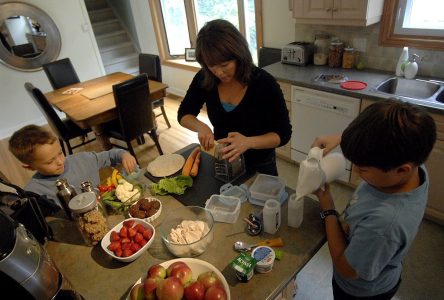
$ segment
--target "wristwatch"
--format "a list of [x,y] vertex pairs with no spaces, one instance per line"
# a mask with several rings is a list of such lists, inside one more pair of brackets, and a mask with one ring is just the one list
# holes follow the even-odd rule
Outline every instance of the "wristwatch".
[[325,218],[330,215],[336,215],[334,216],[339,217],[339,213],[335,210],[333,209],[329,209],[331,210],[327,210],[320,212],[320,217],[323,222]]

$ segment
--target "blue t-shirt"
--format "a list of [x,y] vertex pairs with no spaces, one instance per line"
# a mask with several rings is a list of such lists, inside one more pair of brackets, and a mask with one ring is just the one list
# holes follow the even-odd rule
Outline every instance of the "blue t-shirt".
[[421,185],[412,191],[401,193],[389,194],[380,191],[363,181],[353,195],[354,200],[345,211],[345,221],[350,227],[345,255],[348,262],[358,274],[358,279],[349,279],[343,278],[334,270],[334,276],[335,280],[342,290],[351,295],[365,297],[381,294],[391,290],[399,281],[402,268],[402,261],[406,255],[416,235],[423,216],[427,200],[429,180],[425,167],[421,166],[419,170]]
[[81,192],[80,184],[84,181],[90,181],[93,187],[96,187],[100,183],[99,170],[104,167],[115,166],[116,164],[121,162],[121,155],[127,151],[120,149],[113,149],[97,153],[95,152],[81,152],[66,156],[64,173],[58,176],[45,176],[37,172],[33,176],[24,189],[42,195],[46,195],[49,199],[53,199],[60,207],[61,205],[56,195],[57,189],[55,184],[57,180],[63,178],[67,179],[68,183],[74,187],[77,193]]

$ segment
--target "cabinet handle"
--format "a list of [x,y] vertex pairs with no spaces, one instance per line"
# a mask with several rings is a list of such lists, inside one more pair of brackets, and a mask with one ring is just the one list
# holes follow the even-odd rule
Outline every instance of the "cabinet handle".
[[333,9],[330,8],[327,8],[326,11],[329,12]]
[[338,8],[333,8],[333,12],[337,12],[338,10]]

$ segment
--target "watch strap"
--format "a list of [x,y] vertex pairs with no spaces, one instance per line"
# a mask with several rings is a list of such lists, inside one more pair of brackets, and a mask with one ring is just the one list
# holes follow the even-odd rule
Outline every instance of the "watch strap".
[[320,212],[320,216],[321,220],[324,220],[327,216],[332,215],[336,215],[334,216],[339,217],[339,213],[335,210],[333,209],[329,209],[331,210],[327,210]]

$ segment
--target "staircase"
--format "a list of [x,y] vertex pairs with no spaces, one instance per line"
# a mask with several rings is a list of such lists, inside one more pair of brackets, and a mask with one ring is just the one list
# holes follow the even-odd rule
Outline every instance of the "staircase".
[[123,72],[131,74],[138,74],[139,70],[138,63],[138,51],[135,46],[128,33],[122,25],[107,2],[106,0],[85,0],[86,6],[99,49],[106,74],[117,72]]

